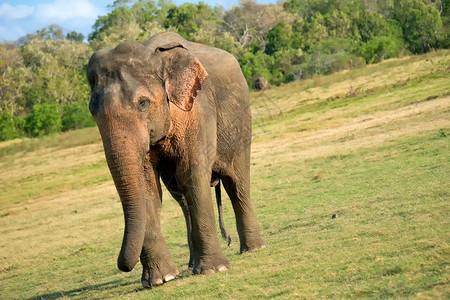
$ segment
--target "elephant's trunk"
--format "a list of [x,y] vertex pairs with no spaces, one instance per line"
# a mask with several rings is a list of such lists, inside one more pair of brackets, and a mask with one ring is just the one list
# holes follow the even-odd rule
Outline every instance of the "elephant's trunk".
[[105,153],[109,168],[121,200],[125,219],[125,226],[123,240],[121,250],[118,259],[118,268],[122,271],[127,272],[131,271],[139,260],[143,245],[145,233],[147,215],[146,201],[149,196],[146,187],[146,183],[143,166],[145,155],[148,149],[148,142],[146,149],[145,141],[139,140],[135,133],[115,128],[114,130],[101,130]]

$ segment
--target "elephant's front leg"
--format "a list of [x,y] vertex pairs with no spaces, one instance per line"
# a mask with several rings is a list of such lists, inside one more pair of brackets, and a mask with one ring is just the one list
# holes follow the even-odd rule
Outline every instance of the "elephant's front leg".
[[187,236],[188,244],[190,252],[190,256],[188,266],[189,269],[192,269],[194,264],[194,251],[192,245],[191,230],[192,232],[191,218],[186,198],[182,191],[176,176],[176,168],[175,164],[167,163],[160,163],[159,168],[159,172],[162,180],[168,190],[174,199],[177,201],[181,208],[184,216],[187,229]]
[[147,158],[145,166],[148,191],[151,197],[147,204],[147,224],[142,252],[140,258],[143,266],[142,283],[143,287],[150,287],[162,284],[175,278],[179,272],[169,253],[167,245],[162,235],[160,225],[160,217],[162,194],[159,178],[156,167],[155,168]]
[[198,165],[189,168],[188,172],[184,174],[181,180],[183,183],[190,213],[192,226],[192,241],[194,256],[193,274],[211,274],[217,271],[224,271],[230,267],[229,263],[222,253],[216,228],[214,210],[212,202],[210,186],[211,174],[211,170]]

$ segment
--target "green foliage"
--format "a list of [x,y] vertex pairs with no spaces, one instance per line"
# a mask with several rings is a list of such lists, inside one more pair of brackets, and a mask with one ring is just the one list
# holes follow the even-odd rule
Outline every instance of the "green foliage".
[[64,39],[64,36],[62,27],[56,24],[53,24],[38,30],[34,33],[28,34],[25,36],[19,39],[19,44],[23,45],[31,41],[36,39],[42,41]]
[[0,47],[0,113],[5,112],[9,113],[11,115],[15,115],[20,114],[25,107],[25,99],[23,96],[23,90],[30,78],[30,71],[24,65],[24,61],[19,49],[14,45],[3,43]]
[[257,78],[262,77],[269,81],[271,80],[273,74],[269,71],[273,65],[274,61],[273,57],[260,51],[254,53],[249,52],[238,58],[238,60],[241,66],[242,70],[247,82],[254,82]]
[[11,115],[10,113],[5,112],[0,114],[0,141],[12,140],[13,139],[18,138],[24,135],[25,120],[23,117]]
[[[93,26],[93,32],[89,35],[88,39],[93,40],[99,38],[101,33],[107,30],[112,27],[114,27],[122,23],[130,23],[132,20],[132,14],[128,6],[113,6],[113,10],[105,16],[100,16],[98,18]],[[115,4],[118,2],[116,0]]]
[[62,113],[62,130],[66,131],[68,130],[86,128],[95,126],[95,122],[92,117],[89,110],[89,105],[87,101],[77,101],[64,106]]
[[38,104],[33,106],[31,114],[26,118],[26,130],[29,136],[34,137],[39,137],[54,133],[60,132],[62,125],[61,118],[58,110],[58,106],[53,104]]
[[229,32],[225,32],[222,36],[215,36],[215,40],[214,44],[215,46],[224,50],[237,56],[239,51],[239,47],[238,43],[235,39]]
[[291,48],[292,42],[292,26],[283,22],[280,22],[269,31],[267,35],[268,44],[267,45],[265,51],[267,54],[271,55],[278,51],[285,49],[286,50]]
[[398,57],[404,48],[404,45],[402,40],[392,37],[375,37],[375,38],[362,45],[360,51],[361,55],[365,60],[368,64],[380,62],[385,59],[396,57]]
[[84,38],[84,35],[82,33],[74,32],[76,31],[72,31],[68,33],[67,32],[66,39],[71,40],[77,42],[83,42]]
[[213,10],[213,8],[201,2],[197,3],[199,4],[185,3],[178,7],[174,6],[168,9],[167,16],[164,24],[165,28],[172,28],[176,29],[178,33],[188,39],[192,39],[198,31],[202,29],[214,32],[215,27],[219,24],[220,20],[218,16],[218,12]]
[[277,5],[261,5],[251,0],[242,0],[239,6],[235,6],[224,14],[222,20],[222,25],[219,33],[223,31],[229,32],[234,38],[238,44],[241,50],[247,50],[254,53],[258,51],[264,51],[267,43],[267,33],[282,20],[287,24],[289,24],[296,18],[283,10],[281,6]]
[[438,47],[439,41],[443,38],[442,23],[439,13],[435,8],[426,6],[422,1],[416,0],[395,0],[395,10],[394,8],[395,18],[397,19],[403,30],[404,38],[409,45],[409,49],[414,53],[424,53],[429,51]]
[[325,20],[322,14],[316,12],[309,21],[304,24],[303,31],[305,38],[305,45],[304,50],[308,50],[321,41],[328,38],[328,31],[325,25]]
[[384,18],[381,14],[375,13],[371,13],[367,11],[362,11],[359,16],[355,21],[358,31],[358,33],[362,42],[367,42],[371,40],[377,36],[385,36],[390,35],[390,25],[388,20]]
[[173,6],[170,1],[160,0],[157,3],[152,0],[142,0],[138,1],[115,1],[111,7],[112,11],[105,16],[100,16],[95,23],[93,27],[93,32],[89,35],[88,39],[95,51],[101,48],[112,48],[116,46],[120,43],[132,41],[138,41],[142,42],[158,32],[164,31],[163,25],[168,9]]

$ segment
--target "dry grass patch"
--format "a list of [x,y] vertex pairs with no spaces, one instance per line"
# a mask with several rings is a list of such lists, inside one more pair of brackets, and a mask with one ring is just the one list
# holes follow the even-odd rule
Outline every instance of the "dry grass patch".
[[367,114],[352,118],[339,119],[339,115],[328,118],[334,122],[321,122],[317,118],[315,121],[319,122],[322,128],[286,134],[281,138],[254,144],[252,156],[255,160],[259,160],[270,155],[280,157],[284,160],[303,160],[321,156],[340,155],[359,151],[363,148],[370,148],[407,136],[411,136],[422,131],[433,131],[438,132],[440,128],[450,128],[450,96],[410,105],[396,109]]

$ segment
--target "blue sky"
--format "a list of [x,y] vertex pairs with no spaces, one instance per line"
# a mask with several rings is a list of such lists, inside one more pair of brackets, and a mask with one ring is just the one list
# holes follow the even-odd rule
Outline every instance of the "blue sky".
[[[104,15],[108,13],[108,5],[113,3],[115,0],[0,0],[0,41],[8,40],[13,41],[29,33],[32,33],[39,29],[51,24],[58,24],[67,32],[74,30],[83,33],[86,37],[91,32],[92,26],[99,15]],[[237,5],[239,0],[203,0],[203,2],[213,6],[219,5],[227,9],[231,8],[233,5]],[[179,5],[185,2],[190,2],[197,3],[197,0],[172,0],[175,4]],[[256,0],[257,3],[276,3],[278,0]]]

